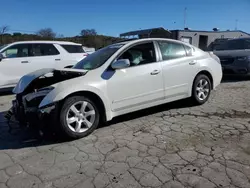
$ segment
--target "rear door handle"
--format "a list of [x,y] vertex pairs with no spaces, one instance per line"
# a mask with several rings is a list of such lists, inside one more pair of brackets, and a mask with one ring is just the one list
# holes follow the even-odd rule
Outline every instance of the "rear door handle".
[[160,70],[153,70],[155,71],[151,72],[151,75],[155,75],[160,73]]
[[29,61],[21,61],[21,63],[29,63]]
[[196,60],[194,60],[190,62],[189,65],[195,65],[196,64]]
[[62,59],[55,59],[55,61],[60,61]]

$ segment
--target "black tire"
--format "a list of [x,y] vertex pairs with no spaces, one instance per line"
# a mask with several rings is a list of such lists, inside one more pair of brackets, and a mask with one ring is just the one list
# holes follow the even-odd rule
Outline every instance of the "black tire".
[[[192,99],[193,104],[197,105],[201,105],[205,103],[206,103],[209,98],[211,91],[212,87],[211,85],[211,81],[207,76],[203,74],[198,74],[200,75],[197,75],[193,83],[192,92],[191,101]],[[207,96],[207,97],[202,100],[199,98],[197,93],[196,89],[198,85],[201,80],[206,80],[207,82],[207,86],[209,90]]]
[[[86,97],[82,96],[72,96],[65,100],[62,106],[62,108],[59,115],[60,123],[59,122],[60,129],[63,135],[64,136],[65,136],[69,139],[76,139],[84,137],[90,134],[91,133],[98,127],[100,119],[100,113],[95,103],[90,99]],[[81,101],[85,101],[91,104],[93,107],[95,111],[95,119],[93,124],[89,129],[82,133],[74,132],[68,127],[66,118],[69,108],[74,104]]]

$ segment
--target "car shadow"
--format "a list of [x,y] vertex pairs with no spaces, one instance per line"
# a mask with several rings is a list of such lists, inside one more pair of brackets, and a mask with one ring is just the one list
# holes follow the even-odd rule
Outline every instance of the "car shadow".
[[[56,135],[52,133],[41,136],[38,130],[24,127],[20,127],[18,123],[11,120],[9,126],[8,123],[4,116],[8,112],[0,112],[0,150],[17,149],[30,147],[34,147],[61,143],[69,141],[61,138]],[[186,99],[187,100],[182,100],[165,104],[131,113],[114,118],[113,120],[102,125],[98,127],[101,128],[114,124],[135,119],[168,110],[189,107],[193,106],[190,101]]]
[[39,146],[48,145],[64,142],[64,141],[58,138],[53,134],[49,134],[42,136],[39,134],[39,130],[26,127],[21,127],[18,123],[13,120],[12,120],[8,123],[7,119],[4,117],[7,112],[5,110],[4,112],[0,112],[0,150],[17,149],[31,147],[35,147]]
[[228,83],[237,82],[250,81],[250,77],[248,76],[233,75],[224,75],[222,79],[221,83]]

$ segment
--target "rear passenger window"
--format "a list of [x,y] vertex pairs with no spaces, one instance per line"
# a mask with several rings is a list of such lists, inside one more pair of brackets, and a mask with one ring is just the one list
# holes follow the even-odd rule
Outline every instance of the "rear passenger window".
[[182,44],[171,42],[165,41],[162,41],[158,42],[162,56],[163,61],[164,60],[168,60],[184,57],[186,56],[186,52]]
[[59,51],[55,48],[53,44],[33,44],[32,47],[32,56],[43,56],[58,55],[59,53]]
[[69,53],[84,53],[83,47],[79,45],[60,45]]

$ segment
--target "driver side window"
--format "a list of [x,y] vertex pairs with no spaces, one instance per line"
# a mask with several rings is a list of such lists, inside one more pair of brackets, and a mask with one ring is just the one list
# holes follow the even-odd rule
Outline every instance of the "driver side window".
[[141,65],[151,63],[156,62],[156,58],[154,46],[153,42],[149,42],[149,43],[140,44],[133,47],[132,47],[123,53],[118,59],[128,59],[130,62],[130,67],[133,66]]
[[3,52],[3,53],[6,59],[7,58],[12,58],[27,57],[29,56],[29,49],[28,44],[17,44],[19,45],[15,45],[10,47]]

